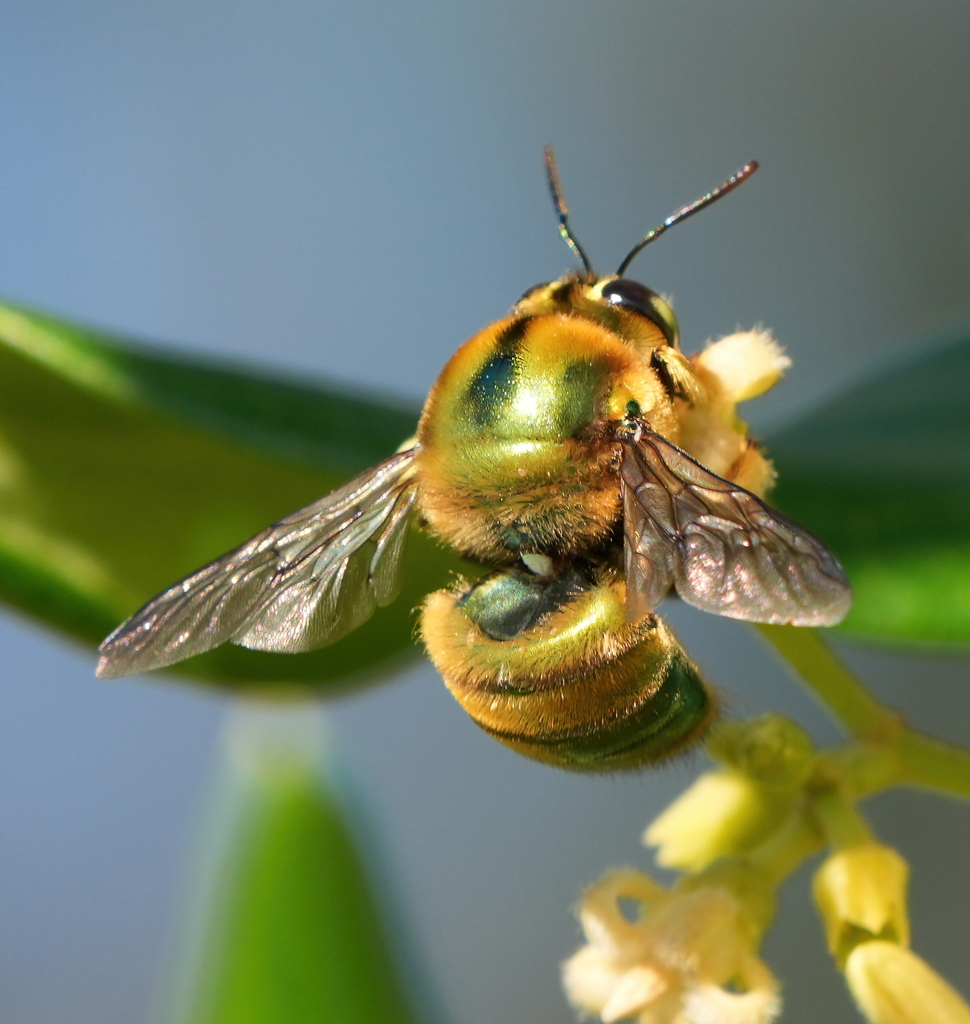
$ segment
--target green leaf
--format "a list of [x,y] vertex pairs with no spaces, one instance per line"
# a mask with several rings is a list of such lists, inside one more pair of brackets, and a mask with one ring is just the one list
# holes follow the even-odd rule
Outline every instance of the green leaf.
[[234,711],[229,719],[220,780],[203,821],[204,833],[177,933],[176,960],[160,1017],[167,1024],[274,1024],[334,1021],[343,1024],[410,1024],[413,1020],[388,949],[377,907],[339,807],[321,772],[322,716],[311,709],[252,709]]
[[896,644],[966,651],[970,646],[970,324],[918,348],[904,361],[851,387],[792,426],[769,438],[768,447],[781,476],[771,501],[816,532],[834,550],[848,572],[855,591],[854,608],[840,629],[859,637]]
[[[135,344],[18,308],[0,305],[0,600],[92,646],[154,594],[277,519],[319,498],[349,477],[388,456],[414,431],[416,411],[333,384],[310,385],[240,367],[229,367]],[[428,592],[446,584],[459,559],[415,531],[407,558],[405,589],[394,605],[377,613],[365,626],[330,648],[301,655],[274,655],[227,645],[177,666],[178,673],[234,687],[345,685],[390,672],[419,653],[414,644],[414,610]]]

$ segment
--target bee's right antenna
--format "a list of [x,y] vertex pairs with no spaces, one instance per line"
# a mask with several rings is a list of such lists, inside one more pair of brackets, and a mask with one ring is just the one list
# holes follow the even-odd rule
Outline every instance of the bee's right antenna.
[[586,254],[571,230],[568,223],[568,210],[559,179],[558,172],[552,147],[547,145],[544,149],[544,158],[548,184],[559,224],[560,234],[583,265],[587,277],[590,281],[594,279],[596,275]]

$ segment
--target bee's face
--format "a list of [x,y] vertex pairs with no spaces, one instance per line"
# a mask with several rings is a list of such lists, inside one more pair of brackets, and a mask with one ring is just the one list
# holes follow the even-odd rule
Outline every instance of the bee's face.
[[526,291],[510,313],[460,346],[429,394],[414,443],[332,494],[279,522],[156,598],[104,641],[99,672],[106,678],[168,665],[227,641],[267,651],[298,652],[335,643],[396,596],[409,526],[419,524],[483,568],[483,579],[431,594],[422,610],[421,631],[430,655],[456,697],[482,728],[530,758],[584,771],[634,767],[661,759],[700,734],[710,719],[712,702],[697,671],[654,611],[670,590],[703,610],[758,622],[828,625],[843,618],[851,595],[840,566],[818,541],[760,501],[774,474],[736,413],[736,402],[759,393],[777,380],[786,361],[764,331],[726,337],[690,359],[681,353],[677,320],[667,300],[624,273],[643,245],[751,175],[754,164],[665,221],[632,249],[613,276],[597,277],[571,231],[550,153],[547,172],[562,233],[585,270]]
[[572,314],[592,319],[629,340],[655,346],[666,344],[679,349],[679,327],[672,307],[663,297],[635,280],[613,276],[588,281],[572,274],[555,282],[537,285],[525,293],[513,308],[513,314],[532,316],[556,312]]

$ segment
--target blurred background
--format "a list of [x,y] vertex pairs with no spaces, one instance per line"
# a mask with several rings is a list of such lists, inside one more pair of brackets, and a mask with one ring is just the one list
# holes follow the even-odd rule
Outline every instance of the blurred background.
[[[674,298],[688,351],[740,325],[769,325],[795,360],[789,379],[747,411],[761,433],[970,314],[970,5],[960,0],[757,2],[488,0],[477,4],[253,0],[173,2],[6,0],[0,41],[0,292],[8,298],[131,335],[421,398],[458,343],[503,313],[528,286],[560,275],[571,259],[558,236],[541,172],[541,146],[554,143],[575,229],[598,268],[608,272],[647,229],[754,157],[763,165],[750,184],[643,253],[633,275]],[[96,683],[92,658],[10,615],[0,621],[3,680],[0,697],[0,1018],[15,1024],[117,1024],[148,1019],[172,944],[173,908],[206,791],[227,699],[161,677]],[[643,826],[704,764],[700,755],[639,776],[588,780],[519,759],[477,731],[426,665],[389,684],[329,704],[330,744],[366,820],[367,854],[387,871],[387,909],[440,1019],[462,1024],[510,1020],[562,1024],[574,1019],[559,993],[557,964],[579,941],[571,910],[582,887],[611,865],[650,863],[637,838]],[[914,947],[967,995],[970,809],[919,794],[892,794],[871,804],[875,828],[913,862]],[[676,607],[669,617],[735,716],[781,709],[830,741],[835,731],[745,627]],[[927,730],[970,742],[970,692],[965,661],[885,654],[840,642],[842,654],[880,694]],[[857,1020],[827,957],[802,872],[792,883],[765,955],[785,984],[787,1022]]]

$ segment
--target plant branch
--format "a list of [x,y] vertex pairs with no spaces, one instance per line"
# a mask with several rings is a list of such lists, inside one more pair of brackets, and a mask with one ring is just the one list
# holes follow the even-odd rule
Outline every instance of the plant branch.
[[896,714],[883,707],[867,689],[836,657],[824,643],[816,631],[808,628],[785,625],[756,624],[755,628],[780,655],[787,665],[803,683],[809,686],[816,696],[852,736],[862,739],[878,739],[899,720]]
[[814,630],[798,627],[760,624],[755,627],[802,682],[806,684],[852,736],[884,750],[894,758],[895,766],[873,785],[861,787],[864,792],[873,792],[895,784],[902,784],[927,787],[970,800],[970,752],[910,729],[898,713],[881,705],[862,683],[839,661]]
[[906,728],[897,739],[895,745],[900,764],[899,782],[910,785],[928,787],[970,800],[970,752],[956,747],[937,739]]

